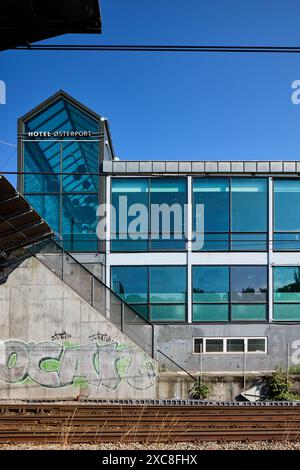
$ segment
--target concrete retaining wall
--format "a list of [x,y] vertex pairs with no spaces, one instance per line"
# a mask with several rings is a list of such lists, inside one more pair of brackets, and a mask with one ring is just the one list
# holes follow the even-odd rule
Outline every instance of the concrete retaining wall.
[[78,295],[37,259],[31,257],[12,273],[6,284],[0,286],[0,399],[73,399],[79,397],[119,399],[124,398],[156,398],[156,363]]

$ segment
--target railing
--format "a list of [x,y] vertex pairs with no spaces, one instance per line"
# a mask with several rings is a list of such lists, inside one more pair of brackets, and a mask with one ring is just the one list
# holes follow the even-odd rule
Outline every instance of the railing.
[[70,287],[82,298],[106,318],[123,333],[152,357],[154,357],[154,325],[145,319],[107,286],[97,277],[93,274],[70,254],[63,249],[55,240],[49,238],[33,245],[28,249],[32,255],[36,257],[59,278]]

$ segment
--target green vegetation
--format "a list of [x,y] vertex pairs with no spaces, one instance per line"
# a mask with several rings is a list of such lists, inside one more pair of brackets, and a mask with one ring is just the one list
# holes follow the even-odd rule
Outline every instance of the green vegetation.
[[193,399],[199,400],[201,399],[205,399],[207,398],[209,393],[209,389],[208,385],[201,383],[197,383],[199,384],[195,385],[191,392],[190,397]]
[[268,383],[269,389],[269,399],[276,401],[288,401],[297,399],[297,395],[292,391],[293,385],[292,380],[288,379],[287,374],[282,368],[277,368],[270,378]]

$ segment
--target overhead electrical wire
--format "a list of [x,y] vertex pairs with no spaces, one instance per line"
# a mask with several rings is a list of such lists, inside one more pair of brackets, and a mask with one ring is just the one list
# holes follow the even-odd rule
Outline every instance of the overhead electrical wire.
[[103,52],[107,51],[124,52],[208,52],[231,53],[300,53],[300,46],[221,46],[217,45],[213,46],[195,45],[141,45],[117,45],[75,44],[69,44],[65,45],[61,44],[28,44],[28,45],[11,48],[11,50],[50,51],[88,51]]

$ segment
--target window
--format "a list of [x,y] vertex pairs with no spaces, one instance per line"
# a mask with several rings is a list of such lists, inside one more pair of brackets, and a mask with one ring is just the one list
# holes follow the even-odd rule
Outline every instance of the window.
[[285,321],[295,321],[300,320],[300,269],[299,265],[294,267],[276,267],[273,269],[274,283],[274,320]]
[[234,251],[259,251],[267,249],[267,180],[256,178],[232,178],[231,183],[231,229],[232,233],[231,248]]
[[267,354],[267,337],[247,337],[241,338],[231,337],[229,338],[193,338],[193,353],[196,354],[245,354]]
[[186,246],[185,231],[185,205],[187,201],[186,184],[186,179],[156,178],[112,178],[112,204],[115,210],[116,219],[115,228],[112,223],[111,240],[111,251],[184,251]]
[[193,266],[193,321],[229,321],[229,266]]
[[195,178],[193,181],[193,227],[194,237],[198,238],[202,235],[197,229],[202,226],[198,220],[198,215],[197,205],[204,205],[204,242],[203,251],[228,251],[229,247],[229,178]]
[[300,213],[298,209],[300,204],[300,180],[274,180],[274,249],[280,251],[300,251]]
[[[97,175],[100,161],[100,144],[99,140],[100,122],[81,108],[75,106],[65,98],[60,98],[24,123],[24,132],[48,132],[52,134],[47,137],[29,137],[23,142],[24,174],[23,188],[25,196],[32,205],[49,224],[58,235],[58,239],[67,250],[81,252],[98,252],[98,241],[96,233],[96,208],[98,204],[99,188],[99,179]],[[92,132],[86,137],[60,137],[56,134],[62,131]]]
[[134,307],[139,313],[154,322],[171,322],[186,321],[186,266],[169,266],[133,267],[125,266],[123,267],[111,267],[111,283],[112,289],[128,303]]
[[267,291],[267,268],[263,266],[193,266],[193,322],[241,321],[262,321],[266,320]]

